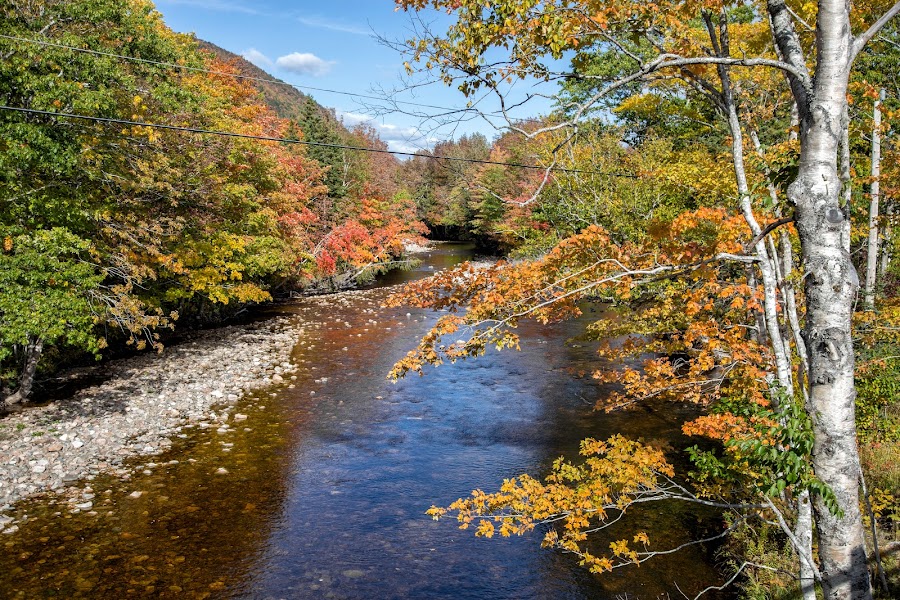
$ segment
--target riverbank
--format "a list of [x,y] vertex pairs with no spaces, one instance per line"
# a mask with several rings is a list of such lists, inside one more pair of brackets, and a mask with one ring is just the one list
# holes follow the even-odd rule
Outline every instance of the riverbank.
[[[27,406],[0,419],[0,511],[9,510],[16,501],[44,492],[59,491],[70,484],[108,472],[124,477],[129,471],[122,465],[131,456],[158,454],[170,447],[174,438],[187,436],[182,430],[189,424],[227,430],[244,417],[233,413],[234,404],[247,392],[278,385],[289,385],[297,366],[290,361],[291,351],[304,330],[304,324],[296,318],[278,317],[264,321],[191,333],[179,344],[166,348],[162,354],[148,354],[112,361],[99,367],[107,379],[101,383],[84,388],[69,398],[41,406]],[[15,525],[0,512],[0,525],[8,532]]]
[[[246,393],[280,384],[290,387],[297,366],[290,361],[290,353],[307,325],[296,317],[280,317],[247,325],[219,327],[186,333],[177,344],[166,347],[162,354],[147,354],[113,360],[87,370],[102,375],[103,382],[80,389],[73,396],[39,406],[26,405],[0,417],[0,532],[15,532],[14,521],[3,513],[20,500],[46,492],[57,492],[72,484],[108,472],[124,477],[129,471],[123,466],[128,457],[158,454],[170,447],[174,437],[186,437],[182,430],[188,423],[226,430],[243,415],[231,415],[234,406]],[[308,298],[341,303],[349,296],[367,292],[351,289],[338,292],[313,295]],[[434,244],[406,243],[405,253],[410,256],[426,254],[434,249]]]
[[[233,325],[185,333],[178,343],[166,347],[162,354],[149,353],[110,361],[87,370],[103,381],[81,388],[71,396],[38,406],[27,405],[0,417],[0,532],[12,533],[17,530],[12,508],[18,501],[45,493],[62,493],[72,486],[72,491],[103,473],[127,478],[133,470],[127,463],[131,457],[159,455],[197,426],[225,432],[243,421],[245,416],[235,412],[235,405],[247,394],[267,388],[294,387],[298,365],[291,361],[292,350],[305,333],[321,325],[294,314],[241,325]],[[309,297],[301,302],[338,307],[346,306],[355,296],[368,296],[376,290],[352,290]],[[90,498],[78,493],[72,498],[74,510],[90,510]],[[434,248],[424,246],[406,251],[424,254]]]

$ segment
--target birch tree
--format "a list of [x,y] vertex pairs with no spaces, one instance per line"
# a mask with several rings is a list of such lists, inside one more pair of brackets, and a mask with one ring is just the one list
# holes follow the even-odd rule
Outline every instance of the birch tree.
[[872,146],[871,161],[871,175],[873,180],[871,184],[870,194],[869,227],[867,257],[867,266],[865,284],[865,305],[867,310],[874,310],[878,259],[879,240],[880,178],[881,148],[881,105],[884,100],[885,92],[882,88],[879,97],[875,102],[873,112]]

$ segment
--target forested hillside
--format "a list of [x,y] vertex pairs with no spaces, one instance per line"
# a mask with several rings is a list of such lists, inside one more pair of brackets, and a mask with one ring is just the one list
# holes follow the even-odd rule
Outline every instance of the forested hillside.
[[[253,85],[260,93],[264,102],[278,117],[297,121],[301,120],[307,102],[310,98],[297,88],[286,84],[240,56],[204,40],[197,40],[198,47],[202,50],[211,53],[220,61],[232,64],[242,76],[253,78]],[[320,113],[325,114],[327,109],[319,107]]]
[[[372,274],[402,253],[404,242],[424,232],[411,204],[393,181],[398,164],[390,155],[371,156],[336,149],[178,131],[187,128],[332,144],[367,146],[382,144],[370,129],[345,130],[323,107],[291,88],[235,78],[242,73],[261,76],[251,65],[168,29],[150,2],[81,1],[5,2],[0,9],[3,73],[0,83],[0,104],[17,109],[0,112],[0,333],[0,379],[6,404],[28,398],[36,370],[65,348],[100,356],[109,345],[159,346],[159,331],[187,321],[209,319],[241,304],[262,302],[292,290],[341,287]],[[83,115],[112,121],[65,118],[47,113]],[[139,123],[163,125],[171,129],[144,126]]]

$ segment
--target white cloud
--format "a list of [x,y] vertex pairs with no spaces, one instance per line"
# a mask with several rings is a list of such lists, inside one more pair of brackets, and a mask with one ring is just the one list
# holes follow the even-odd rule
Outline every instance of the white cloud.
[[276,62],[277,66],[284,70],[301,75],[321,76],[327,74],[335,63],[332,61],[327,61],[320,58],[311,53],[303,53],[296,52],[277,58]]
[[274,65],[273,61],[263,53],[254,48],[250,48],[242,53],[241,56],[258,67],[263,68],[272,68]]
[[362,114],[350,112],[337,111],[339,118],[343,121],[346,126],[351,127],[360,123],[371,121],[372,117]]
[[[389,150],[396,152],[401,152],[411,154],[415,154],[418,152],[423,150],[423,145],[418,143],[411,143],[399,140],[385,140],[388,145]],[[431,140],[424,149],[428,150],[438,140]],[[404,160],[409,157],[406,157],[402,155],[397,157],[401,160]]]
[[371,31],[360,26],[351,24],[347,24],[342,22],[317,16],[311,16],[307,17],[298,17],[297,21],[302,24],[310,27],[335,31],[357,35],[372,35]]
[[361,123],[366,123],[375,129],[380,139],[387,143],[390,150],[397,152],[415,153],[424,149],[431,149],[440,139],[433,137],[429,137],[416,127],[410,126],[400,126],[388,123],[379,123],[369,116],[364,114],[338,111],[338,116],[348,128]]

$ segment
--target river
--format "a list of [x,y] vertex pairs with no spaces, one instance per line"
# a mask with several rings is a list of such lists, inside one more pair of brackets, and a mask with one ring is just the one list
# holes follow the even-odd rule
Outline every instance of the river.
[[[721,580],[714,567],[714,548],[697,547],[601,576],[589,575],[572,557],[540,548],[540,533],[519,538],[486,540],[457,529],[454,519],[434,522],[423,513],[432,504],[445,505],[477,488],[492,490],[505,478],[522,473],[542,475],[559,455],[574,457],[581,438],[622,434],[684,447],[679,427],[691,408],[669,405],[609,414],[592,413],[591,404],[604,390],[589,378],[577,376],[596,364],[595,345],[578,337],[591,316],[551,326],[527,323],[520,328],[522,351],[491,352],[476,360],[444,365],[393,385],[384,378],[393,362],[408,352],[437,316],[428,311],[380,308],[389,287],[465,260],[473,252],[469,246],[441,244],[428,254],[417,269],[387,274],[376,289],[357,294],[299,300],[276,310],[308,322],[292,356],[301,367],[291,389],[286,385],[243,398],[236,410],[248,419],[225,434],[195,427],[166,454],[139,461],[130,480],[104,476],[90,482],[96,496],[94,513],[73,514],[49,499],[25,503],[28,519],[0,554],[0,593],[7,598],[288,598],[382,599],[395,598],[500,599],[649,599],[682,597],[676,585],[689,596]],[[645,529],[658,549],[675,546],[722,527],[714,516],[703,517],[681,505],[665,505],[633,512],[614,536]]]

